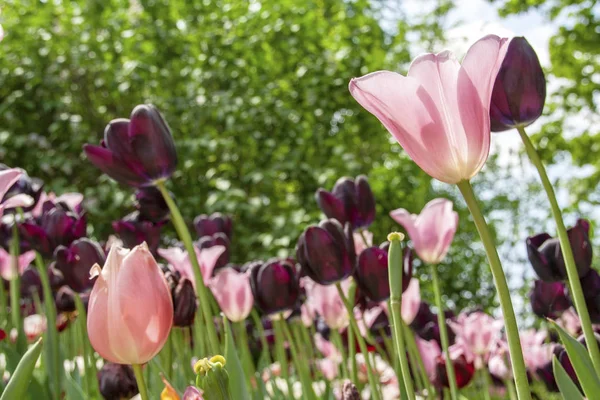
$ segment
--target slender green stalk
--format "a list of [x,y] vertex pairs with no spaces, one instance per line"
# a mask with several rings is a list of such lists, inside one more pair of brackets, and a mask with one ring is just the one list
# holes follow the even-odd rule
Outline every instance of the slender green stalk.
[[[269,369],[272,363],[272,359],[268,343],[266,338],[266,334],[261,320],[259,315],[254,307],[251,312],[251,316],[254,322],[255,326],[258,331],[261,344],[263,350],[261,354],[265,354],[267,367]],[[281,392],[279,387],[270,370],[269,371],[269,380],[274,393],[277,397],[278,395],[284,396]],[[259,372],[260,377],[260,369],[261,367],[260,362],[256,365]]]
[[489,377],[488,373],[487,368],[483,367],[485,368],[481,368],[479,373],[480,377],[480,381],[482,386],[482,393],[484,400],[491,400]]
[[179,237],[182,241],[192,264],[196,287],[198,293],[200,306],[198,314],[201,314],[200,318],[204,317],[204,328],[207,334],[210,354],[220,354],[220,346],[214,323],[208,290],[203,280],[199,263],[195,252],[194,247],[190,233],[180,212],[179,209],[166,188],[164,181],[157,181],[155,183],[166,202],[171,214],[171,219]]
[[[358,369],[356,356],[356,352],[354,330],[350,327],[347,328],[348,347],[349,351],[350,367],[350,374],[352,382],[358,387],[360,384],[358,377]],[[356,287],[352,286],[349,293],[349,300],[350,304],[354,304],[355,288]]]
[[334,344],[340,352],[342,362],[340,363],[341,371],[342,378],[345,379],[349,376],[347,367],[346,362],[346,356],[344,347],[341,336],[336,328],[330,331],[330,336]]
[[469,181],[461,181],[457,185],[463,196],[469,209],[485,249],[493,277],[496,289],[498,293],[505,324],[513,372],[515,379],[518,396],[519,400],[531,400],[531,395],[520,341],[519,332],[507,282],[491,233],[479,206],[472,188]]
[[517,397],[513,380],[509,379],[510,380],[507,380],[505,384],[506,384],[507,390],[508,391],[510,400],[517,400]]
[[[273,325],[275,337],[275,348],[276,357],[279,362],[281,369],[281,373],[287,384],[288,390],[288,395],[293,397],[293,387],[290,376],[288,360],[287,353],[284,346],[285,336],[283,330],[281,326],[281,321],[277,319],[273,319]],[[276,384],[276,380],[274,383]]]
[[421,375],[424,384],[427,391],[427,398],[433,398],[434,389],[426,370],[422,359],[416,343],[416,340],[413,333],[409,327],[403,322],[403,326],[408,349],[408,351],[413,353],[418,366],[418,369]]
[[551,183],[548,177],[544,166],[537,152],[530,139],[527,135],[523,127],[517,127],[518,131],[524,144],[526,152],[530,160],[537,170],[551,207],[551,211],[555,221],[559,240],[565,264],[572,297],[573,298],[575,307],[580,318],[588,350],[596,372],[600,376],[600,350],[596,339],[583,293],[575,261],[566,228],[563,221],[561,210],[559,206]]
[[303,361],[297,346],[286,321],[282,316],[278,323],[280,323],[283,331],[288,341],[292,353],[293,361],[301,382],[303,390],[303,398],[307,398],[310,400],[317,400],[317,398],[313,388],[309,373],[306,368],[307,364]]
[[402,274],[403,268],[401,242],[404,236],[400,233],[392,233],[387,236],[390,243],[388,254],[389,283],[390,289],[389,311],[392,315],[392,323],[394,340],[396,345],[397,354],[400,364],[403,380],[407,395],[410,400],[415,400],[415,396],[412,379],[407,358],[402,326],[403,322],[401,314],[402,290]]
[[369,244],[365,234],[365,230],[363,229],[364,230],[359,230],[359,233],[364,244],[366,249],[367,248],[370,247],[370,244]]
[[450,357],[449,348],[449,341],[445,315],[442,300],[438,273],[435,265],[430,265],[430,269],[434,291],[435,303],[439,313],[437,315],[442,347],[446,360],[445,365],[449,383],[451,396],[452,400],[457,400],[458,396],[458,391],[454,367]]
[[252,391],[253,388],[252,383],[252,379],[255,375],[254,366],[250,356],[248,347],[245,323],[244,321],[241,321],[233,323],[233,327],[237,337],[236,343],[238,346],[238,352],[241,356],[241,361],[243,368],[247,386],[249,391]]
[[374,399],[380,399],[378,388],[378,382],[375,376],[365,341],[361,334],[354,316],[354,307],[349,303],[347,298],[342,289],[340,282],[337,282],[335,285],[349,315],[350,326],[358,342],[360,350],[364,357],[367,370],[368,380],[371,390]]
[[171,380],[173,376],[173,330],[171,330],[163,349],[165,362],[164,363],[166,368],[165,372],[167,380]]
[[17,330],[17,349],[20,354],[24,354],[26,350],[27,344],[23,328],[20,306],[20,277],[18,269],[19,243],[18,227],[17,227],[16,219],[13,226],[12,238],[10,246],[11,264],[12,279],[10,281],[9,285],[10,297],[11,317],[12,327]]
[[7,317],[7,306],[6,290],[4,286],[4,284],[0,284],[0,326],[5,327],[8,322]]
[[141,399],[142,400],[150,400],[144,378],[142,367],[140,364],[133,364],[132,366],[136,380]]
[[81,335],[82,347],[86,380],[89,380],[89,387],[92,394],[90,397],[95,398],[99,393],[96,362],[94,358],[92,349],[89,340],[87,330],[87,317],[84,305],[78,294],[75,295],[75,303],[78,314],[77,323],[79,323],[79,334]]

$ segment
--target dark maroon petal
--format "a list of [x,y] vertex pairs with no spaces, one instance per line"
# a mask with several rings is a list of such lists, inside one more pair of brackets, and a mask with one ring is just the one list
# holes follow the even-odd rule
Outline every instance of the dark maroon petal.
[[73,290],[67,286],[62,286],[57,292],[55,296],[55,301],[56,307],[58,312],[71,312],[75,311],[76,307],[75,302],[75,294]]
[[160,244],[161,234],[161,229],[165,222],[152,223],[152,222],[140,220],[139,214],[137,211],[128,215],[121,220],[112,222],[113,228],[118,237],[123,241],[123,245],[127,248],[132,248],[144,242],[146,242],[151,252],[155,255]]
[[360,219],[360,212],[358,206],[358,195],[356,185],[353,179],[348,177],[342,177],[336,182],[332,191],[332,194],[344,204],[344,209],[346,214],[347,222],[350,222],[355,229],[354,223]]
[[356,186],[358,203],[359,217],[353,223],[354,228],[363,228],[371,225],[375,218],[375,199],[366,176],[361,175],[356,178]]
[[257,307],[265,314],[273,314],[292,309],[296,306],[300,294],[300,290],[298,278],[295,267],[286,261],[276,260],[272,260],[265,264],[252,267],[250,276],[251,280],[251,286],[255,299]]
[[37,270],[31,266],[28,266],[24,271],[21,277],[20,281],[21,297],[26,298],[33,300],[36,293],[39,295],[42,293],[42,285],[41,281],[40,276]]
[[337,220],[344,225],[347,222],[349,222],[347,216],[344,203],[333,194],[322,189],[319,189],[316,194],[316,198],[318,206],[327,217],[328,218],[332,218]]
[[197,240],[194,244],[197,248],[201,250],[210,248],[216,246],[221,246],[225,247],[225,250],[218,259],[215,264],[215,273],[220,269],[225,267],[229,262],[229,256],[230,242],[227,236],[223,232],[219,232],[211,236],[204,236]]
[[26,241],[30,246],[38,251],[44,255],[51,255],[53,250],[53,249],[50,243],[50,240],[46,231],[39,226],[32,223],[25,222],[19,225],[19,230],[22,240]]
[[428,323],[436,321],[436,315],[432,312],[428,303],[421,300],[418,312],[410,326],[414,331],[418,332],[422,330]]
[[161,221],[167,217],[169,213],[169,209],[160,191],[155,186],[150,186],[148,187],[144,187],[137,190],[135,196],[135,205],[140,215],[140,219],[152,222],[157,222]]
[[552,362],[548,362],[548,363],[541,367],[536,369],[535,373],[539,379],[543,382],[549,392],[559,392],[555,377],[554,376]]
[[388,263],[388,253],[384,250],[377,247],[371,247],[362,251],[358,258],[357,268],[355,273],[356,281],[360,288],[366,295],[370,299],[377,302],[384,301],[388,299],[390,295]]
[[190,280],[186,278],[182,278],[172,293],[174,312],[174,325],[180,327],[187,327],[192,325],[197,308],[197,306],[195,290]]
[[305,231],[304,236],[305,252],[304,257],[308,262],[302,267],[306,269],[307,275],[314,277],[316,282],[323,285],[331,284],[344,279],[352,274],[353,266],[347,253],[344,249],[345,243],[345,236],[332,224],[326,224],[327,229],[320,227],[310,227]]
[[528,257],[532,266],[539,278],[547,282],[560,281],[564,279],[564,269],[561,271],[557,269],[559,268],[556,264],[557,256],[560,255],[560,247],[557,240],[551,238],[548,234],[545,233],[527,238],[526,243]]
[[146,176],[136,174],[133,169],[121,159],[116,156],[108,149],[98,146],[86,144],[84,147],[84,151],[89,161],[91,162],[104,173],[116,181],[126,185],[136,187],[148,185],[150,182]]
[[[457,385],[459,389],[468,385],[475,375],[475,368],[473,363],[468,363],[463,355],[457,359],[452,361],[454,366]],[[446,360],[440,355],[436,360],[436,365],[434,383],[437,387],[449,387],[449,382],[447,377],[445,364]]]
[[60,271],[64,279],[64,283],[77,292],[82,292],[92,287],[95,280],[89,280],[89,272],[94,264],[103,265],[105,260],[104,252],[99,244],[87,238],[83,238],[75,241],[68,247],[58,247],[55,252],[55,262],[53,266],[56,270]]
[[589,222],[580,218],[574,227],[570,228],[568,231],[569,240],[573,253],[579,276],[582,277],[586,275],[590,269],[593,255],[592,246],[590,242],[588,234],[589,230]]
[[564,369],[567,374],[575,384],[576,384],[580,391],[583,391],[580,384],[576,373],[567,353],[565,349],[563,349],[558,357],[560,363]]
[[591,321],[596,324],[600,323],[600,276],[596,270],[592,269],[584,277],[580,279],[581,285]]
[[547,318],[556,319],[567,309],[572,305],[567,296],[565,284],[561,282],[545,282],[537,279],[534,283],[534,287],[530,294],[530,299],[533,312],[537,315],[543,318]]
[[100,392],[105,399],[128,399],[138,394],[138,388],[133,370],[131,366],[111,363],[107,362],[98,373],[98,382]]

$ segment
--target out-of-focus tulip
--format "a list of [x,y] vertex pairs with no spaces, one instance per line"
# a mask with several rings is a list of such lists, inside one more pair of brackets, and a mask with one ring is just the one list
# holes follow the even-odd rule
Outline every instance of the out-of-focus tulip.
[[[322,285],[313,282],[312,284],[306,285],[307,295],[306,304],[321,316],[330,329],[339,330],[348,326],[349,322],[349,316],[342,300],[335,285]],[[349,280],[345,280],[342,284],[342,288],[348,288]]]
[[185,277],[180,279],[176,287],[172,291],[172,296],[174,312],[174,325],[180,327],[187,327],[192,325],[194,320],[195,314],[198,306],[196,300],[196,296],[194,287],[191,281]]
[[[468,361],[462,354],[456,358],[452,359],[456,377],[457,385],[459,389],[464,387],[470,383],[475,374],[475,367],[473,363]],[[449,388],[449,383],[446,371],[445,361],[447,362],[443,356],[439,356],[436,360],[436,374],[433,383],[438,387],[442,387]]]
[[152,104],[135,106],[129,119],[115,119],[108,124],[104,132],[104,139],[99,147],[87,144],[83,147],[87,157],[94,165],[113,179],[127,185],[136,187],[151,186],[155,181],[168,178],[173,174],[177,164],[177,156],[174,141],[169,127],[157,109]]
[[204,236],[194,242],[194,246],[200,250],[204,250],[208,249],[212,247],[219,246],[224,247],[224,250],[216,261],[213,273],[213,275],[215,271],[225,267],[229,262],[229,254],[230,242],[227,236],[223,233],[217,233],[212,236]]
[[470,179],[477,174],[487,160],[490,146],[490,118],[489,113],[492,90],[509,42],[494,35],[488,35],[476,42],[468,51],[461,65],[448,50],[437,54],[425,54],[418,57],[412,62],[406,77],[396,73],[387,71],[375,72],[359,78],[352,79],[349,85],[350,92],[357,102],[380,120],[413,160],[429,175],[443,182],[453,184]]
[[545,282],[541,280],[535,280],[533,288],[529,295],[533,312],[539,317],[546,318],[556,319],[566,310],[572,305],[566,294],[566,288],[564,283],[560,282]]
[[32,342],[36,340],[46,331],[47,327],[47,321],[44,315],[37,314],[33,314],[28,316],[23,319],[23,329],[28,341]]
[[418,333],[422,329],[430,322],[435,322],[437,319],[436,315],[432,312],[428,303],[424,301],[421,301],[414,319],[410,326],[414,331]]
[[[530,262],[539,278],[547,282],[567,280],[566,268],[558,238],[552,238],[548,233],[542,233],[537,235],[527,238],[526,242],[528,257]],[[590,226],[588,221],[583,219],[579,219],[574,227],[567,230],[577,269],[580,278],[586,275],[591,268],[592,256],[592,248],[589,236],[589,230]]]
[[543,382],[546,388],[550,392],[559,392],[558,386],[554,375],[552,362],[549,362],[537,369],[535,373],[539,380]]
[[36,218],[41,216],[44,212],[56,207],[57,205],[61,205],[63,209],[72,211],[81,216],[83,210],[82,206],[83,196],[81,193],[74,192],[68,193],[64,193],[58,196],[51,192],[48,193],[42,192],[35,206],[31,211],[31,214]]
[[359,400],[362,398],[361,397],[360,393],[356,387],[353,383],[349,381],[345,381],[342,388],[342,396],[341,400]]
[[499,378],[503,381],[507,380],[512,379],[512,372],[509,355],[508,344],[502,341],[501,341],[491,354],[488,361],[488,368],[493,377]]
[[312,226],[306,229],[299,238],[296,247],[296,257],[305,274],[314,281],[322,285],[328,285],[346,279],[354,272],[356,261],[355,250],[349,223],[345,229],[335,218],[322,221],[318,226]]
[[491,130],[496,132],[507,130],[519,126],[527,126],[541,116],[545,102],[546,90],[546,83],[543,71],[538,58],[534,50],[524,37],[515,37],[510,42],[500,69],[497,75],[492,94],[490,109]]
[[146,242],[153,255],[156,255],[160,242],[160,234],[162,226],[167,222],[163,221],[155,223],[141,219],[139,212],[136,211],[119,220],[112,223],[113,229],[123,243],[125,247],[131,248],[140,244]]
[[100,392],[105,399],[129,399],[139,393],[132,366],[106,362],[98,373],[98,379]]
[[56,261],[51,264],[51,269],[59,270],[62,275],[64,283],[77,292],[82,292],[89,289],[93,286],[94,281],[89,279],[89,271],[94,264],[104,264],[105,259],[104,252],[98,243],[87,238],[82,238],[75,241],[68,246],[60,246],[56,248],[54,255]]
[[600,275],[596,270],[592,269],[580,280],[585,300],[588,310],[590,316],[591,322],[596,324],[600,323]]
[[358,229],[368,227],[374,221],[375,215],[375,200],[366,176],[360,175],[355,180],[348,177],[341,177],[334,185],[332,192],[329,192],[323,189],[319,189],[316,194],[317,203],[325,215],[329,218],[335,219],[343,225],[349,223],[353,229]]
[[450,347],[451,358],[455,358],[451,354],[463,354],[468,362],[473,362],[477,370],[481,369],[486,363],[491,353],[497,346],[501,338],[501,333],[504,326],[503,321],[495,319],[489,315],[478,311],[468,315],[460,314],[456,321],[448,321],[449,325],[456,334],[456,343]]
[[453,204],[450,200],[439,198],[433,200],[426,204],[419,215],[411,214],[406,209],[396,209],[389,214],[393,219],[405,228],[412,242],[417,255],[425,262],[429,264],[437,264],[442,261],[446,255],[454,237],[458,224],[458,215],[453,209]]
[[438,357],[441,357],[442,355],[441,349],[439,345],[435,340],[431,340],[427,341],[418,337],[415,337],[417,348],[421,357],[425,371],[430,380],[431,381],[435,380],[436,375],[437,361]]
[[232,237],[232,221],[230,216],[216,212],[210,215],[202,214],[197,216],[194,220],[194,224],[198,237],[208,236],[212,236],[218,233],[224,233],[230,240]]
[[142,187],[135,191],[135,206],[139,213],[139,218],[142,220],[148,221],[156,223],[165,219],[169,213],[169,209],[160,191],[154,186]]
[[80,216],[70,211],[67,211],[60,207],[56,207],[43,214],[37,222],[29,221],[21,223],[19,227],[21,238],[29,243],[35,249],[44,255],[50,257],[58,246],[68,246],[75,240],[85,236],[86,230],[86,220],[85,216]]
[[19,207],[26,212],[31,211],[40,198],[40,196],[43,191],[43,181],[37,178],[31,178],[24,170],[16,169],[12,169],[3,164],[0,164],[0,170],[1,172],[17,170],[21,172],[17,179],[9,186],[4,191],[0,190],[0,203],[4,204],[5,208],[12,208]]
[[[390,296],[388,265],[388,253],[389,243],[385,242],[380,248],[372,247],[366,249],[359,255],[355,275],[357,283],[360,289],[367,297],[373,301],[378,302],[387,300]],[[412,275],[412,265],[413,257],[411,248],[405,248],[403,256],[402,289],[404,291],[408,288]]]
[[[13,257],[7,251],[0,247],[0,276],[8,282],[16,277],[13,270]],[[17,258],[17,274],[22,275],[25,269],[34,261],[36,256],[35,251],[30,251],[20,254]]]
[[415,278],[412,278],[407,288],[402,295],[401,314],[403,319],[408,326],[413,322],[419,311],[421,301],[419,280]]
[[[174,247],[166,249],[158,249],[158,254],[168,262],[173,268],[175,270],[188,279],[195,285],[195,278],[192,265],[187,252],[178,247]],[[215,266],[218,259],[225,250],[224,246],[214,246],[207,249],[201,250],[194,246],[195,254],[201,269],[201,274],[206,285],[212,277]]]
[[239,272],[231,268],[222,268],[209,282],[209,286],[221,310],[230,321],[235,322],[242,321],[247,318],[251,311],[254,304],[254,299],[250,283],[249,272]]
[[265,314],[271,315],[290,310],[295,307],[300,295],[299,276],[296,267],[287,260],[274,259],[262,264],[254,264],[250,270],[250,282],[256,306]]
[[188,386],[184,392],[182,400],[203,400],[202,392],[200,390],[193,386]]
[[107,360],[123,364],[144,364],[154,357],[162,348],[168,337],[173,321],[173,305],[170,292],[164,276],[145,243],[130,250],[113,246],[102,269],[96,264],[89,273],[98,277],[90,295],[87,325],[90,342],[96,351]]
[[7,198],[7,194],[14,184],[19,181],[20,177],[23,175],[23,171],[18,169],[0,169],[0,218],[6,208],[7,209],[18,207],[29,207],[32,203],[32,199],[26,195],[17,195]]
[[75,311],[76,307],[75,300],[75,292],[68,285],[60,287],[55,296],[55,300],[56,308],[58,312],[71,312]]
[[38,296],[42,293],[42,286],[40,276],[37,270],[32,266],[26,267],[21,275],[20,284],[20,290],[22,298],[26,298],[33,301],[36,292]]
[[[555,349],[554,354],[558,353],[558,359],[561,364],[571,379],[581,390],[581,386],[578,378],[574,368],[567,352],[562,346]],[[580,343],[587,348],[586,340],[583,334],[576,340]],[[597,342],[600,344],[600,335],[595,333],[594,335]]]

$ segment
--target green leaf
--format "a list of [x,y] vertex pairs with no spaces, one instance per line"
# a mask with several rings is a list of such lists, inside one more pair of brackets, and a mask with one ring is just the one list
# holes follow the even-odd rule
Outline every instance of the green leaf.
[[66,388],[67,399],[72,400],[85,400],[86,398],[82,389],[77,383],[74,379],[69,373],[65,373],[65,379],[66,385],[65,390]]
[[223,320],[225,332],[225,349],[226,369],[229,375],[229,388],[232,398],[238,400],[250,400],[249,394],[246,385],[246,379],[243,370],[242,365],[237,353],[235,344],[230,324],[226,317],[223,316]]
[[552,362],[554,375],[556,379],[559,389],[564,400],[584,400],[583,396],[575,384],[568,375],[560,363],[554,355]]
[[35,365],[41,353],[43,346],[41,337],[23,356],[17,367],[11,377],[4,391],[0,400],[9,400],[20,399],[26,394],[29,383],[31,380]]
[[557,324],[553,321],[550,321],[553,326],[557,331],[559,335],[575,371],[585,394],[589,398],[595,398],[600,391],[600,379],[596,374],[591,360],[585,347],[565,331]]

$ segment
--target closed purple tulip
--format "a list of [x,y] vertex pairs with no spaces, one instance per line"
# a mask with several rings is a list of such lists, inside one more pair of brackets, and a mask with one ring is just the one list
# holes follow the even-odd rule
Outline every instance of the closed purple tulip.
[[564,283],[560,282],[545,282],[541,280],[535,280],[533,288],[529,295],[533,312],[539,317],[546,318],[556,319],[566,310],[572,305],[566,294],[566,288]]
[[224,233],[231,241],[232,235],[232,221],[230,216],[216,212],[210,215],[202,214],[197,216],[194,220],[194,226],[199,237],[212,236],[218,233]]
[[[527,238],[526,242],[528,257],[530,262],[539,278],[547,282],[560,281],[567,279],[566,268],[558,239],[552,237],[546,233],[542,233],[537,235]],[[574,227],[568,229],[569,240],[573,253],[578,273],[580,278],[586,275],[591,267],[592,255],[592,247],[589,238],[589,222],[583,219],[579,219]]]
[[543,71],[536,53],[524,37],[515,37],[510,42],[505,56],[495,81],[490,106],[490,112],[491,130],[495,132],[511,129],[517,126],[527,126],[541,116],[546,96],[546,83]]
[[[562,346],[560,352],[558,356],[558,359],[567,374],[576,385],[582,390],[580,383],[574,368],[567,352]],[[583,334],[577,340],[582,345],[587,348],[586,340]],[[600,346],[600,335],[594,333],[595,338]],[[555,355],[557,352],[555,350]]]
[[138,212],[134,212],[121,219],[112,223],[112,227],[117,235],[122,241],[125,248],[132,248],[145,242],[146,242],[153,255],[157,255],[157,250],[160,244],[160,232],[162,227],[165,223],[165,221],[155,223],[148,221],[141,220]]
[[584,296],[590,317],[592,323],[599,324],[600,322],[600,276],[596,270],[592,269],[580,280]]
[[427,302],[421,301],[416,315],[411,324],[410,327],[417,333],[426,327],[428,323],[437,321],[436,314],[431,311],[430,306]]
[[[384,243],[381,248],[373,247],[367,248],[359,255],[355,274],[355,278],[360,289],[370,300],[378,302],[387,300],[390,296],[388,265],[388,250],[389,246]],[[405,248],[403,256],[402,287],[403,292],[407,289],[412,277],[412,264],[413,258],[411,249]]]
[[157,223],[165,219],[169,213],[169,209],[160,191],[154,186],[139,188],[135,194],[135,206],[139,213],[140,220],[143,220]]
[[216,262],[213,272],[214,273],[218,270],[226,267],[229,262],[230,242],[228,238],[225,233],[220,232],[210,236],[204,236],[194,242],[195,247],[201,250],[207,249],[216,246],[223,246],[225,249],[219,257]]
[[58,246],[68,246],[75,240],[85,236],[86,230],[86,215],[80,216],[71,211],[68,211],[60,207],[56,207],[44,213],[37,221],[31,220],[21,223],[19,227],[20,234],[22,239],[28,242],[31,247],[37,250],[46,257],[50,257]]
[[149,104],[145,105],[139,105],[134,108],[129,119],[115,119],[106,126],[101,146],[86,144],[84,150],[89,160],[103,172],[118,182],[135,187],[152,186],[155,181],[169,178],[175,170],[177,163],[177,156],[174,141],[169,127],[155,106]]
[[250,270],[250,280],[252,292],[255,300],[255,305],[265,314],[269,315],[291,310],[296,306],[300,296],[299,274],[294,265],[287,260],[282,260],[274,259],[264,263],[257,263],[252,266]]
[[326,216],[337,220],[343,225],[349,222],[353,229],[358,229],[367,227],[374,221],[375,215],[375,200],[366,176],[360,175],[355,180],[348,177],[341,177],[335,184],[332,191],[329,192],[323,189],[319,189],[316,194],[317,203]]
[[194,319],[197,308],[196,296],[194,287],[191,281],[184,276],[171,291],[172,295],[174,311],[173,318],[174,318],[173,322],[175,326],[182,327],[187,327],[193,324]]
[[329,219],[321,222],[318,226],[311,226],[304,231],[298,240],[296,248],[296,257],[304,273],[313,280],[322,285],[329,285],[349,277],[355,271],[356,257],[350,224],[346,224],[345,230],[336,219]]
[[72,312],[76,310],[75,297],[75,293],[70,287],[66,286],[62,286],[55,295],[55,302],[56,308],[58,312]]
[[28,266],[23,272],[20,279],[20,287],[21,297],[28,300],[33,301],[35,294],[41,295],[42,291],[42,285],[39,273],[33,266]]
[[82,238],[75,241],[70,246],[58,246],[54,254],[55,260],[51,265],[51,269],[59,271],[63,278],[63,283],[78,293],[93,288],[94,280],[89,279],[89,271],[94,264],[104,265],[105,259],[105,255],[103,249],[98,243],[87,238]]
[[98,373],[98,382],[100,392],[105,399],[129,399],[138,394],[138,388],[133,370],[130,365],[126,365],[107,362]]

